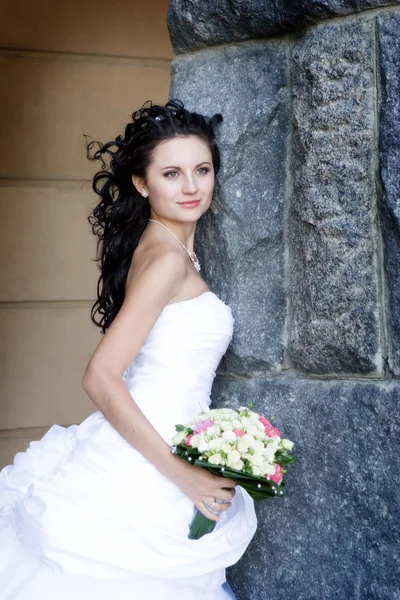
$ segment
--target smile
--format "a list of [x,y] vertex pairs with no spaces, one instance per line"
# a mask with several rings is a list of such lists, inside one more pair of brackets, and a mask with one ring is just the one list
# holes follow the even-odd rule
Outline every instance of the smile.
[[190,201],[179,203],[182,206],[190,208],[191,207],[196,207],[200,202],[200,200],[193,200],[195,201]]

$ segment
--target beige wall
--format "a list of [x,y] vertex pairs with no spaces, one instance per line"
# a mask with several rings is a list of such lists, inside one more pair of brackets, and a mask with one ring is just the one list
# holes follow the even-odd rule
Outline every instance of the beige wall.
[[149,99],[162,104],[168,99],[170,63],[173,56],[166,24],[167,0],[78,0],[57,3],[46,0],[3,0],[0,6],[0,81],[1,142],[0,147],[0,213],[1,217],[0,256],[0,468],[11,462],[16,452],[25,449],[31,440],[40,438],[51,424],[78,423],[96,409],[79,385],[84,369],[101,336],[90,320],[90,309],[95,299],[98,274],[95,258],[95,242],[86,216],[97,201],[89,183],[96,166],[85,159],[83,132],[105,142],[121,133],[132,112]]

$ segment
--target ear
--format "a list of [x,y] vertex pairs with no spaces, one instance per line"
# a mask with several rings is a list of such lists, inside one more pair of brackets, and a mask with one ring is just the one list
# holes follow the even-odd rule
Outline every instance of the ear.
[[139,194],[143,195],[143,193],[147,193],[147,191],[145,189],[143,180],[139,176],[133,175],[131,176],[133,184],[135,187]]

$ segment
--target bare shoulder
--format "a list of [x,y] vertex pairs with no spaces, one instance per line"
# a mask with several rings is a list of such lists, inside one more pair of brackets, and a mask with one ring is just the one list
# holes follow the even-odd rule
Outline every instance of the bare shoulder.
[[179,287],[186,276],[188,268],[186,258],[179,249],[168,244],[164,243],[157,243],[141,252],[135,252],[132,261],[131,269],[128,274],[126,285],[126,294],[143,285],[150,284],[154,284],[156,280],[160,286],[171,287]]
[[134,359],[164,308],[177,294],[187,274],[187,262],[180,251],[169,244],[157,244],[141,255],[139,260],[132,261],[130,272],[126,284],[125,296],[122,306],[89,361],[88,370],[98,374],[120,377],[126,368]]

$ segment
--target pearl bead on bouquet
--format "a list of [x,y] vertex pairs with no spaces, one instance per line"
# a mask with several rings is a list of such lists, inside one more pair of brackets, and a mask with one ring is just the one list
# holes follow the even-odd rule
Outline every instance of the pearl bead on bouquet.
[[[251,410],[254,404],[250,403],[249,407],[229,408],[220,408],[201,413],[185,425],[179,424],[175,426],[177,433],[172,439],[172,451],[183,459],[194,465],[205,468],[213,474],[228,477],[236,482],[247,491],[255,501],[275,496],[283,496],[283,476],[286,471],[285,467],[296,459],[291,453],[294,443],[286,438],[282,438],[279,429],[272,424],[274,417],[269,419]],[[216,523],[198,511],[192,523],[189,535],[189,539],[199,539],[203,535],[212,531]]]

